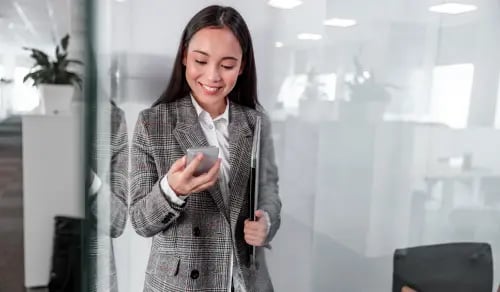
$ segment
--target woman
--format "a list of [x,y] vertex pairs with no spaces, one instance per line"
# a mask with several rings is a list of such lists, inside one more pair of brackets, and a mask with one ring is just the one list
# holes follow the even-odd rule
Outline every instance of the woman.
[[[154,238],[147,268],[144,291],[273,291],[261,247],[266,246],[271,241],[280,225],[281,202],[278,195],[278,177],[270,129],[270,121],[260,108],[257,96],[255,63],[250,33],[241,15],[233,7],[209,6],[197,13],[189,22],[183,32],[170,81],[166,90],[152,107],[141,112],[136,125],[132,146],[132,165],[130,217],[136,232],[142,236]],[[249,184],[251,151],[255,122],[258,116],[262,121],[258,211],[256,213],[257,220],[249,222]],[[192,175],[203,158],[200,154],[192,163],[186,165],[186,150],[190,148],[210,145],[219,147],[219,159],[208,172],[197,176]],[[249,265],[249,245],[256,246],[256,265]]]

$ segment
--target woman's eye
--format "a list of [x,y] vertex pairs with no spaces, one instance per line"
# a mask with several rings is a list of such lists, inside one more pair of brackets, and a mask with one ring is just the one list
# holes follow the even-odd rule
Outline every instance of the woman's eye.
[[196,63],[201,64],[205,64],[208,62],[205,61],[195,60]]
[[234,68],[234,66],[229,66],[221,65],[222,68],[229,70]]

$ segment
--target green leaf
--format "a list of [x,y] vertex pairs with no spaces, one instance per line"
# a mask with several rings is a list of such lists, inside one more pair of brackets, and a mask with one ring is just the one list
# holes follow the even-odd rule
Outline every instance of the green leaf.
[[29,50],[33,53],[29,56],[31,57],[34,59],[35,59],[37,65],[42,66],[49,66],[50,62],[49,63],[49,58],[47,54],[37,49],[31,48],[24,48],[22,49]]
[[58,46],[56,46],[55,55],[56,55],[56,59],[59,59],[60,57],[60,53],[61,55],[60,51],[60,47]]
[[54,74],[59,74],[60,72],[64,72],[65,68],[64,64],[62,64],[62,63],[58,61],[54,61],[52,64],[52,65],[54,69]]
[[69,43],[69,34],[66,34],[61,40],[60,45],[57,45],[55,49],[55,60],[51,60],[47,54],[37,49],[24,47],[22,49],[31,51],[31,57],[35,60],[35,64],[31,67],[30,72],[24,77],[23,82],[25,82],[29,79],[33,80],[33,86],[36,86],[40,84],[75,84],[81,87],[82,81],[81,77],[77,73],[68,71],[67,70],[68,65],[71,64],[84,65],[82,61],[74,59],[67,59],[68,54],[67,50]]
[[67,53],[61,53],[58,57],[57,55],[57,60],[60,61],[64,61],[66,59],[67,55]]
[[59,70],[64,71],[66,71],[66,69],[69,65],[73,63],[74,64],[83,65],[83,62],[82,62],[78,60],[71,59],[67,60],[60,60],[62,61],[58,62],[59,66]]
[[61,45],[63,49],[64,52],[66,52],[68,47],[69,42],[69,38],[70,38],[69,34],[67,34],[62,38],[61,43]]
[[45,69],[41,69],[34,72],[32,72],[28,74],[24,77],[23,82],[25,82],[29,79],[32,79],[33,81],[33,86],[36,86],[41,83],[50,83],[50,77],[52,74],[50,70]]
[[82,81],[81,77],[77,74],[73,72],[67,72],[68,80],[72,83],[78,85],[78,86],[81,90],[82,86]]
[[23,83],[25,83],[28,79],[33,78],[32,75],[33,77],[33,73],[28,73],[23,79]]

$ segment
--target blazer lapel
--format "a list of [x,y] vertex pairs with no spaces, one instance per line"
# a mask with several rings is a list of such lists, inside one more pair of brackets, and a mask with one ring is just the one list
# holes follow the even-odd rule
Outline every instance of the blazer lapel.
[[230,217],[231,225],[234,230],[245,196],[247,195],[246,190],[248,183],[250,172],[250,164],[253,132],[250,127],[246,110],[241,106],[231,102],[230,105],[228,133],[229,132],[230,173],[229,176],[229,189],[231,194],[230,199]]
[[[181,147],[184,153],[187,153],[187,149],[197,147],[209,146],[198,120],[198,116],[189,96],[188,96],[178,101],[177,108],[177,123],[175,128],[173,131],[174,136]],[[209,189],[209,192],[212,196],[217,206],[228,220],[227,208],[226,210],[218,180],[214,186]]]

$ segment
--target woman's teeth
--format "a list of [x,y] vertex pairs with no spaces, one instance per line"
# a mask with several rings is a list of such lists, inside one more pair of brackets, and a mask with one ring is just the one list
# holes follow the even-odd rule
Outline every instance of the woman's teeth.
[[218,87],[211,87],[206,85],[202,85],[207,91],[211,92],[215,92],[220,88]]

